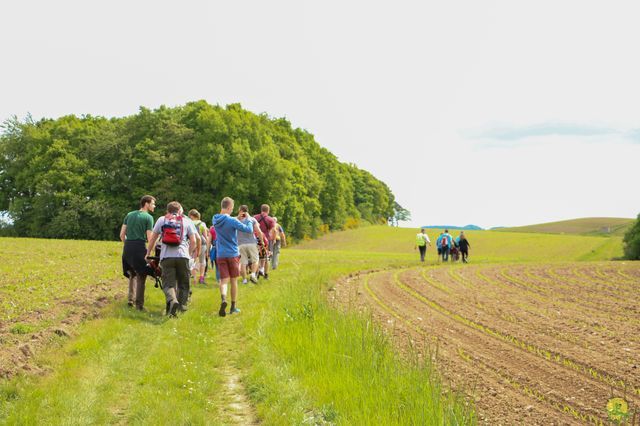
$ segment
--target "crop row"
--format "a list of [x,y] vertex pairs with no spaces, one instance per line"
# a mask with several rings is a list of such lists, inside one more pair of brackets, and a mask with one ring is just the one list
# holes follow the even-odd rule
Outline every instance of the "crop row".
[[440,313],[466,326],[481,332],[489,336],[507,343],[543,359],[572,370],[605,384],[625,391],[630,389],[635,395],[640,396],[640,389],[632,384],[626,383],[623,379],[615,377],[605,372],[590,366],[579,361],[550,350],[543,348],[511,335],[494,329],[464,317],[445,308],[441,305],[427,298],[401,282],[396,272],[393,277],[396,285],[410,295]]

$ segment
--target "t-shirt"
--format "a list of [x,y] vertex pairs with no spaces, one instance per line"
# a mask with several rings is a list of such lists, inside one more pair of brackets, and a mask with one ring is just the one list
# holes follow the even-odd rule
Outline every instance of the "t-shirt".
[[[192,221],[187,217],[183,216],[183,230],[181,243],[177,246],[169,246],[163,243],[161,246],[161,250],[160,259],[169,258],[190,258],[189,251],[189,236],[198,234]],[[157,220],[155,225],[152,232],[162,235],[162,227],[165,222],[165,217],[163,216]]]
[[[253,233],[254,232],[246,232],[238,231],[237,237],[237,241],[238,245],[249,244],[257,244],[257,241]],[[252,217],[249,217],[241,222],[246,223],[244,224],[251,223],[252,228],[257,222],[256,219]]]
[[199,220],[198,221],[194,221],[193,223],[201,238],[202,244],[205,245],[207,244],[206,235],[206,225],[203,221]]
[[266,235],[269,240],[270,238],[270,230],[274,228],[275,222],[272,217],[265,214],[260,213],[260,214],[254,216],[258,223],[262,232]]
[[217,237],[216,230],[215,232],[215,227],[212,225],[209,229],[211,237],[211,239],[212,243],[216,241]]
[[424,246],[427,244],[425,243],[430,243],[430,241],[427,235],[428,234],[418,233],[416,236],[416,244],[419,246]]
[[146,231],[151,231],[153,228],[153,217],[147,212],[137,210],[128,213],[124,219],[123,224],[127,226],[126,231],[126,240],[133,241],[147,241]]

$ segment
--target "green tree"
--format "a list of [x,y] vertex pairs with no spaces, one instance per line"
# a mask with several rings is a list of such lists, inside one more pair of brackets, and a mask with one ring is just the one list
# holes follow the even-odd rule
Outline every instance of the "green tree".
[[632,260],[640,260],[640,214],[639,214],[635,223],[626,233],[623,240],[624,244],[624,253],[626,258]]
[[101,239],[116,239],[124,214],[136,207],[141,194],[154,194],[158,200],[158,216],[163,213],[163,205],[174,200],[180,201],[186,209],[197,208],[207,222],[219,208],[219,201],[225,196],[232,196],[238,204],[246,204],[256,214],[261,204],[267,203],[292,238],[313,237],[329,229],[342,229],[349,221],[356,223],[362,219],[372,223],[382,222],[394,213],[394,196],[386,185],[369,173],[351,164],[340,163],[336,157],[317,143],[312,134],[302,129],[294,129],[286,119],[253,114],[236,103],[223,107],[198,100],[172,109],[162,106],[154,110],[142,107],[137,114],[128,117],[107,119],[102,117],[68,115],[55,120],[45,119],[35,122],[29,117],[23,121],[13,118],[4,123],[0,139],[0,211],[7,215],[13,231],[20,236]]

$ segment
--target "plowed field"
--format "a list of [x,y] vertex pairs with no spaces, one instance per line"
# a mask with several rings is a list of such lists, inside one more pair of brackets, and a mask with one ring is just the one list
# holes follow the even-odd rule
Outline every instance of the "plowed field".
[[392,332],[401,347],[423,353],[428,349],[445,378],[476,400],[479,422],[489,424],[609,424],[607,404],[614,397],[624,398],[629,404],[629,414],[640,405],[640,264],[622,263],[569,263],[547,265],[535,264],[464,266],[458,265],[376,272],[343,281],[335,288],[334,297],[352,308],[367,309]]

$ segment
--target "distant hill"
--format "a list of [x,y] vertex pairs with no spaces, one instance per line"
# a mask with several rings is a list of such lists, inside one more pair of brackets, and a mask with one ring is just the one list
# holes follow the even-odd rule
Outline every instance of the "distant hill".
[[448,225],[449,226],[441,225],[431,225],[423,226],[420,228],[429,229],[439,229],[460,230],[484,230],[484,229],[478,226],[470,224],[462,227],[458,226],[454,226]]
[[563,234],[594,235],[614,235],[619,236],[623,235],[630,226],[634,223],[634,219],[622,218],[618,218],[597,217],[595,218],[584,218],[554,222],[545,223],[526,226],[494,229],[495,231],[504,232],[521,232],[540,233]]

